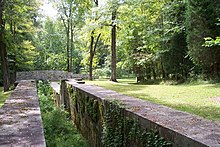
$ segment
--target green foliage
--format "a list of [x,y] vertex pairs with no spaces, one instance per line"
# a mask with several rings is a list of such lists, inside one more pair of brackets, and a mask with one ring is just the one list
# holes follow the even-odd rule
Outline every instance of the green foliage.
[[40,104],[41,112],[44,114],[51,112],[55,109],[54,105],[54,101],[52,96],[51,93],[52,92],[51,89],[50,85],[45,81],[38,81],[37,85],[38,89],[38,94],[40,98]]
[[121,109],[115,104],[117,103],[114,104],[110,103],[107,109],[104,116],[103,128],[103,132],[102,143],[103,143],[105,147],[122,147],[123,145],[123,118]]
[[86,112],[93,122],[96,122],[97,120],[97,116],[98,116],[97,112],[98,108],[98,104],[97,100],[91,98],[87,98],[87,102],[85,108],[87,109],[85,110]]
[[44,115],[43,116],[43,122],[44,127],[47,146],[67,147],[71,146],[74,147],[84,147],[88,146],[82,138],[80,134],[79,134],[77,130],[73,125],[71,121],[66,117],[68,116],[67,114],[64,110],[57,108],[51,112]]
[[202,1],[198,0],[189,0],[187,4],[186,28],[187,32],[187,40],[189,52],[189,54],[193,62],[198,66],[200,66],[203,72],[204,73],[210,77],[211,76],[218,76],[219,70],[220,57],[219,56],[219,48],[218,46],[206,47],[203,46],[204,42],[204,38],[209,37],[217,36],[220,32],[219,33],[219,28],[216,24],[218,20],[216,19],[220,17],[219,9],[218,9],[220,4],[216,0],[215,2],[211,2],[207,0]]
[[40,103],[41,111],[43,122],[45,138],[46,138],[46,143],[48,147],[88,147],[88,145],[82,137],[78,132],[76,128],[69,119],[68,116],[67,112],[62,108],[58,108],[54,105],[54,101],[51,92],[49,84],[46,82],[39,81],[38,84],[38,94],[40,98]]
[[[154,130],[150,130],[146,129],[146,130],[141,129],[137,122],[133,119],[126,117],[124,123],[125,130],[127,131],[128,135],[127,137],[126,135],[126,141],[129,145],[129,143],[133,143],[133,145],[137,144],[146,147],[167,147],[172,146],[171,143],[166,141],[166,140],[159,136],[159,132]],[[140,139],[141,141],[138,140]]]
[[163,64],[164,72],[165,70],[166,74],[170,75],[172,79],[178,81],[182,81],[188,78],[188,75],[193,65],[188,55],[188,51],[186,39],[185,23],[184,22],[185,20],[184,15],[186,11],[186,2],[185,2],[181,0],[175,0],[173,1],[169,1],[165,3],[162,11],[162,19],[163,19],[161,31],[162,34],[161,39],[161,46],[160,53]]
[[[158,132],[152,131],[145,131],[147,132],[143,133],[142,137],[146,135],[146,147],[170,147],[172,146],[171,143],[170,143],[166,141],[162,138],[160,137]],[[144,137],[143,139],[145,139]]]
[[4,92],[3,87],[0,87],[0,109],[2,105],[3,106],[6,99],[8,98],[12,91]]
[[38,31],[35,39],[36,50],[40,51],[39,52],[39,54],[35,59],[35,68],[39,70],[47,69],[60,70],[65,70],[66,68],[66,60],[65,55],[66,55],[64,51],[65,45],[65,37],[63,29],[62,31],[62,26],[57,22],[55,22],[51,19],[49,18],[45,18],[47,19],[43,22],[42,23],[42,29],[38,29],[40,30]]
[[109,104],[108,105],[105,112],[103,126],[103,135],[102,142],[105,147],[126,147],[127,145],[131,146],[131,145],[135,146],[150,147],[160,147],[171,146],[171,143],[169,143],[159,136],[158,132],[146,130],[141,129],[137,122],[123,115],[123,106],[119,103],[116,101],[114,101]]
[[[94,37],[94,43],[99,34],[101,34],[94,56],[93,65],[94,74],[102,77],[109,76],[109,72],[111,65],[110,51],[111,41],[111,29],[112,25],[117,25],[117,47],[117,77],[121,77],[133,73],[141,77],[142,80],[173,79],[181,82],[193,75],[204,74],[206,78],[218,79],[220,70],[219,37],[220,32],[218,19],[220,18],[220,4],[218,1],[200,0],[165,0],[161,1],[155,0],[128,0],[124,1],[118,0],[109,0],[100,2],[98,6],[91,0],[85,0],[81,1],[77,0],[50,0],[58,12],[57,18],[53,19],[40,16],[38,10],[41,2],[34,0],[30,1],[20,0],[6,1],[6,5],[3,18],[5,23],[4,29],[4,35],[2,41],[6,43],[11,75],[13,71],[12,63],[16,63],[16,67],[18,71],[40,69],[66,70],[69,63],[72,67],[71,72],[79,73],[81,69],[85,69],[86,74],[88,72],[91,37]],[[112,12],[117,10],[117,18],[112,23]]]
[[[207,47],[220,46],[220,37],[218,36],[214,39],[210,37],[203,38],[205,39],[205,43],[204,46]],[[220,24],[218,23],[215,24],[219,26]],[[220,19],[217,20],[220,22]]]
[[94,75],[96,75],[96,76],[104,78],[105,77],[110,77],[111,73],[110,69],[106,68],[103,68],[99,69],[95,69],[94,71]]
[[4,14],[5,28],[4,42],[5,42],[7,47],[6,47],[8,51],[8,56],[10,60],[11,61],[15,62],[17,67],[17,70],[33,70],[34,68],[34,59],[38,53],[37,52],[33,43],[33,40],[36,29],[36,23],[35,25],[37,13],[40,4],[39,1],[34,0],[26,2],[25,0],[13,0],[11,1],[6,1],[5,13]]
[[216,39],[212,39],[211,37],[207,37],[206,39],[205,37],[205,46],[208,47],[216,46],[220,46],[220,37],[216,37]]

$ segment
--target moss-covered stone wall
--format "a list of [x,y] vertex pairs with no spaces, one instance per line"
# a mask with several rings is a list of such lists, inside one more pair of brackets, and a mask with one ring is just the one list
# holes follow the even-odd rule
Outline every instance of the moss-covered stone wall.
[[82,134],[90,143],[94,147],[151,147],[174,146],[202,147],[211,146],[216,146],[220,145],[218,141],[220,134],[220,124],[215,123],[187,113],[179,111],[163,106],[156,104],[120,94],[116,92],[99,87],[90,85],[78,84],[75,82],[67,81],[62,83],[61,95],[64,93],[61,97],[66,109],[70,112],[71,117],[75,124]]

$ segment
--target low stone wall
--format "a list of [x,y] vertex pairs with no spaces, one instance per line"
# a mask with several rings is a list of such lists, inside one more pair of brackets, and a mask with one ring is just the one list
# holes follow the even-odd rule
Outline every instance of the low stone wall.
[[47,70],[43,71],[33,71],[21,72],[17,72],[16,77],[16,81],[25,80],[31,80],[29,79],[36,80],[43,80],[58,81],[64,79],[78,78],[82,78],[84,79],[88,78],[88,74],[74,74],[70,72],[61,71],[51,70]]
[[61,96],[61,100],[69,112],[76,125],[85,138],[89,141],[92,146],[97,147],[110,146],[143,147],[147,144],[152,143],[150,146],[156,146],[155,143],[161,143],[157,146],[162,146],[167,143],[159,137],[162,137],[171,143],[166,146],[200,147],[215,146],[220,146],[220,124],[183,112],[179,111],[160,105],[123,95],[116,92],[95,86],[78,84],[75,82],[67,81],[62,83]]
[[27,81],[20,81],[16,88],[11,94],[11,95],[6,101],[2,108],[0,110],[0,146],[10,147],[11,146],[20,146],[24,147],[28,146],[28,147],[32,146],[37,147],[46,147],[42,124],[41,115],[38,99],[37,92],[36,84],[35,81],[29,81],[31,80]]

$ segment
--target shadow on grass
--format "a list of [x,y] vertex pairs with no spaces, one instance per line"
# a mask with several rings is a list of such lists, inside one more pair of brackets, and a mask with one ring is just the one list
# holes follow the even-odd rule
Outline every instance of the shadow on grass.
[[214,84],[209,87],[211,88],[220,88],[220,83],[216,83],[218,84]]
[[220,123],[220,105],[217,104],[208,106],[195,105],[187,104],[173,104],[167,103],[162,100],[156,99],[152,97],[148,97],[147,99],[141,98],[140,99],[161,105],[169,107],[173,109],[178,110],[184,112],[186,112],[193,115],[197,115],[198,116],[209,120],[216,121],[218,123]]
[[131,82],[127,84],[140,85],[160,85],[162,81],[163,80],[147,80],[143,82],[138,82],[136,81],[131,83]]
[[[145,89],[149,86],[145,83],[139,83],[131,82],[126,84],[123,82],[119,82],[121,83],[113,84],[108,84],[104,86],[100,86],[103,87],[105,87],[114,91],[116,91],[125,95],[131,96],[136,98],[148,101],[169,107],[173,108],[174,109],[182,111],[201,116],[202,117],[220,122],[220,105],[214,104],[212,105],[211,103],[210,105],[206,104],[202,104],[186,103],[183,104],[179,103],[171,103],[167,102],[163,99],[159,99],[154,97],[152,97],[146,93],[145,94]],[[208,88],[212,88],[212,86],[219,89],[220,88],[220,84],[216,84],[202,83],[195,83],[191,84],[186,84],[172,85],[181,88],[181,85],[184,89],[184,87],[197,86],[203,85],[207,85]],[[201,87],[201,90],[207,90],[202,88],[204,87]],[[156,85],[155,82],[154,85]],[[161,84],[156,84],[159,85]]]
[[218,123],[220,123],[220,105],[218,106],[219,105],[206,106],[194,105],[178,104],[162,104],[168,107],[170,107],[177,110],[185,112],[199,116],[203,118],[215,121]]

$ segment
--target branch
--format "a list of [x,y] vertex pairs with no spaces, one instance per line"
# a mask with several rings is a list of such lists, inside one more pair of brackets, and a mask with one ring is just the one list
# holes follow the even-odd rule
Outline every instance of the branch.
[[101,35],[101,34],[100,32],[96,40],[94,48],[94,53],[95,53],[99,39]]
[[98,7],[98,0],[94,0],[95,3]]
[[64,15],[68,18],[68,16],[63,2],[62,5],[64,11]]
[[70,6],[69,9],[69,19],[71,17],[72,13],[72,4],[73,0],[71,0]]
[[67,28],[68,29],[66,24],[65,21],[65,20],[61,14],[61,18],[63,22],[63,24],[67,32]]

